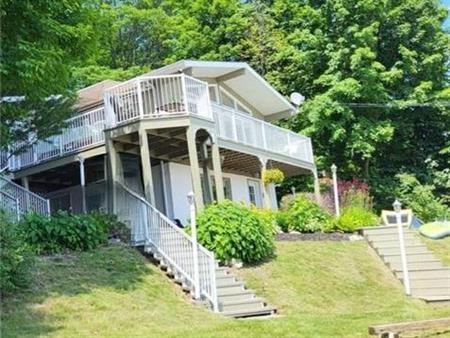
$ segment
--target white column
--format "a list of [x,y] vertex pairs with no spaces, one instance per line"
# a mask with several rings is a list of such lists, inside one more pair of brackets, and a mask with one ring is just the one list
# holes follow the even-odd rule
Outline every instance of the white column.
[[403,282],[405,290],[406,295],[411,295],[410,284],[409,273],[407,265],[407,259],[403,233],[403,229],[401,217],[401,203],[397,200],[394,201],[393,206],[396,216],[396,220],[398,232],[399,241],[401,258],[403,275]]
[[337,167],[334,163],[331,167],[333,184],[334,199],[335,209],[335,213],[338,218],[340,215],[339,197],[338,194],[337,175]]
[[271,202],[269,190],[268,185],[263,182],[263,174],[264,172],[267,168],[267,159],[262,157],[259,158],[259,159],[261,163],[261,178],[263,189],[263,207],[269,209],[271,209]]
[[146,130],[140,127],[139,132],[140,156],[141,158],[142,172],[145,194],[147,200],[155,206],[155,200],[153,180],[150,154],[149,150],[148,137]]
[[194,279],[194,298],[199,300],[200,296],[200,281],[199,274],[198,251],[197,233],[196,224],[196,218],[195,197],[192,191],[188,195],[188,202],[190,206],[191,231],[192,232],[193,254]]
[[85,172],[84,163],[85,159],[82,157],[78,157],[78,159],[80,167],[79,167],[81,191],[82,195],[82,212],[85,213],[86,213],[86,203],[85,184]]
[[224,189],[222,172],[220,154],[219,147],[217,143],[218,142],[213,142],[211,151],[212,155],[212,163],[213,167],[216,190],[217,201],[219,202],[224,200]]
[[314,178],[314,192],[316,201],[318,204],[322,204],[321,203],[320,185],[317,170],[318,169],[313,169],[312,171]]
[[196,206],[197,210],[203,210],[204,205],[201,182],[200,175],[200,171],[197,150],[195,130],[191,127],[188,127],[186,135],[187,137],[188,148],[190,165],[192,184]]

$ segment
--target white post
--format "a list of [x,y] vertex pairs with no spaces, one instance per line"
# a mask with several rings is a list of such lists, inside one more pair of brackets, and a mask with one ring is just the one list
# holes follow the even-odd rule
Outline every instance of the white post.
[[142,94],[141,79],[138,78],[137,81],[137,88],[138,102],[138,106],[139,114],[140,118],[143,118],[144,114],[144,110]]
[[294,198],[296,198],[296,188],[295,187],[291,187],[291,191]]
[[84,163],[85,159],[84,158],[80,156],[78,158],[80,166],[79,168],[80,172],[80,181],[82,196],[82,212],[85,213],[86,213],[86,205],[85,186],[85,174]]
[[393,206],[396,216],[396,222],[397,224],[399,241],[401,258],[403,275],[403,282],[405,289],[406,296],[411,294],[410,288],[410,284],[409,273],[407,265],[407,259],[405,246],[403,233],[403,229],[401,217],[401,203],[397,200],[394,201]]
[[339,217],[340,215],[339,197],[338,195],[337,176],[336,171],[337,173],[337,167],[334,163],[331,167],[333,184],[335,211],[336,216]]
[[193,255],[194,275],[194,296],[195,300],[200,298],[200,280],[199,275],[198,252],[197,234],[196,223],[196,216],[195,201],[194,194],[191,190],[187,196],[190,207],[191,230],[192,232]]

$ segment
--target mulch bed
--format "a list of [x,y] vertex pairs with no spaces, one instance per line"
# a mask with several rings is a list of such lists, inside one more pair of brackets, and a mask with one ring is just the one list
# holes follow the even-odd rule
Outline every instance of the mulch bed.
[[276,241],[350,241],[350,234],[341,233],[335,232],[337,233],[280,233],[275,236]]

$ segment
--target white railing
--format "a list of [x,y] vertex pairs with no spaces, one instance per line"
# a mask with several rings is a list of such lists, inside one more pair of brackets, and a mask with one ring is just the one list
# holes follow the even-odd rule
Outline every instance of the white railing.
[[[121,183],[116,182],[114,189],[116,197],[115,202],[116,212],[119,220],[130,226],[132,234],[132,239],[135,245],[150,245],[153,252],[162,256],[175,274],[181,276],[183,282],[195,289],[194,275],[193,252],[193,243],[191,237],[179,228],[169,219],[140,196]],[[199,290],[202,297],[210,302],[214,310],[218,312],[218,303],[215,272],[216,265],[214,254],[199,244],[198,245],[199,283]]]
[[192,114],[198,116],[206,118],[211,118],[211,108],[209,104],[209,93],[207,83],[180,73],[179,75],[174,75],[150,77],[139,77],[113,87],[107,90],[104,95],[104,101],[106,110],[108,127],[112,127],[135,120],[143,118],[158,118]]
[[17,201],[19,214],[20,215],[31,212],[49,216],[50,214],[50,205],[48,200],[36,194],[13,182],[3,177],[0,177],[0,189],[3,193],[7,194]]
[[9,194],[5,192],[0,190],[0,210],[1,212],[5,212],[7,217],[10,218],[11,221],[15,222],[20,220],[20,215],[19,204],[18,200]]
[[82,149],[88,147],[97,145],[104,142],[105,115],[103,106],[101,107],[66,120],[66,125],[61,134],[55,135],[44,140],[38,142],[29,147],[24,151],[12,156],[9,162],[11,170],[16,170],[45,161],[50,159],[68,154]]
[[308,162],[313,162],[313,157],[311,141],[308,137],[299,135],[293,132],[266,122],[255,118],[222,105],[212,103],[213,114],[216,125],[216,132],[220,138],[248,145],[275,153],[280,154],[302,160]]

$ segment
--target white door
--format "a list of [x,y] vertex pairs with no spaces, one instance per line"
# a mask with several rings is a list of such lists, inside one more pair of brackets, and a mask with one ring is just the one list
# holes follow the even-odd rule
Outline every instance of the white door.
[[260,182],[256,180],[253,180],[249,179],[248,181],[248,185],[249,201],[257,207],[261,209],[263,205],[262,200],[262,192]]

